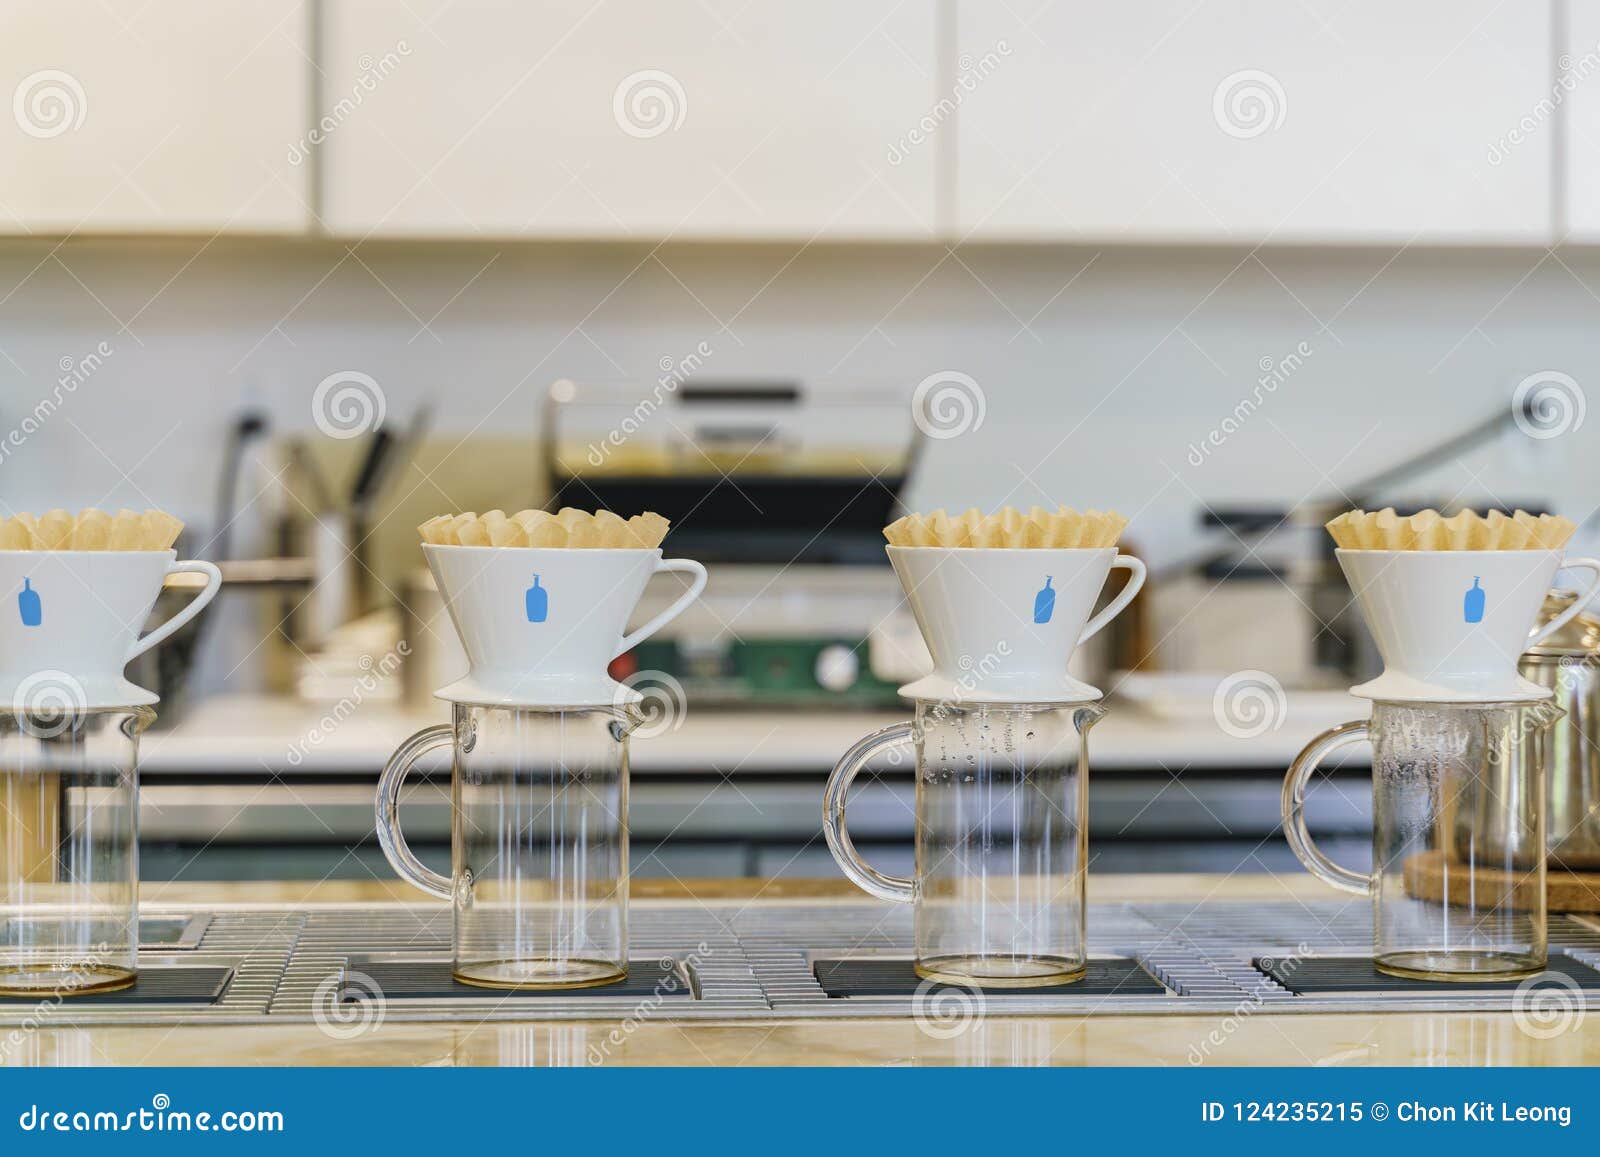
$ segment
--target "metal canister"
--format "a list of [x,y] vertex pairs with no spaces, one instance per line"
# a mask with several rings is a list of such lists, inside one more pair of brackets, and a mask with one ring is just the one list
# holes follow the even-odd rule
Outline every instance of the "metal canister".
[[[1587,613],[1578,615],[1542,643],[1524,653],[1518,665],[1521,675],[1554,691],[1555,705],[1565,712],[1550,729],[1548,750],[1547,831],[1551,867],[1584,870],[1600,869],[1600,618]],[[1577,595],[1557,590],[1546,598],[1537,626],[1542,626],[1571,606]]]

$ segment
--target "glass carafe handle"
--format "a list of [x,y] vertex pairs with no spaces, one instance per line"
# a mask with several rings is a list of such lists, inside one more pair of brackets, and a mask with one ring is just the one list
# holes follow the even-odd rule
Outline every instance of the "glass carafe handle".
[[852,746],[832,769],[826,786],[823,806],[825,835],[832,854],[846,877],[869,894],[888,901],[910,903],[915,900],[916,886],[913,880],[886,875],[864,861],[857,852],[847,830],[845,812],[848,793],[858,773],[868,760],[880,750],[911,743],[914,726],[910,721],[885,728],[865,737]]
[[407,774],[417,758],[435,748],[450,746],[454,740],[454,728],[446,723],[422,729],[403,742],[390,758],[381,774],[376,795],[376,830],[381,847],[390,865],[401,878],[418,889],[444,900],[452,900],[455,895],[452,880],[426,867],[411,851],[400,829],[398,813],[400,790]]
[[1313,842],[1307,829],[1304,811],[1304,799],[1311,776],[1329,754],[1338,748],[1368,739],[1368,724],[1362,720],[1343,724],[1324,732],[1311,742],[1296,758],[1288,771],[1283,785],[1281,807],[1283,826],[1288,843],[1299,860],[1317,878],[1340,890],[1360,895],[1371,895],[1372,881],[1369,875],[1355,872],[1332,861]]
[[1526,646],[1531,648],[1539,645],[1587,608],[1600,592],[1600,560],[1592,558],[1575,558],[1562,561],[1561,570],[1578,569],[1590,570],[1597,577],[1578,594],[1571,606],[1533,633]]

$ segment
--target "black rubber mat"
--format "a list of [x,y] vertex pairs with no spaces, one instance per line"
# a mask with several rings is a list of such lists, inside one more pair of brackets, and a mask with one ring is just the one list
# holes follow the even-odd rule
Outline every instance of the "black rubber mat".
[[[453,978],[450,961],[382,961],[353,959],[348,971],[362,975],[388,999],[468,999],[576,997],[583,998],[638,998],[693,999],[693,992],[671,960],[650,959],[629,961],[628,977],[615,983],[587,988],[542,988],[502,989],[465,984]],[[360,981],[352,984],[348,979],[340,999],[345,1002],[370,999],[370,987]]]
[[[909,959],[858,957],[814,962],[814,975],[828,997],[836,998],[914,995],[926,982],[918,975]],[[1052,995],[1106,996],[1115,995],[1168,995],[1168,990],[1135,960],[1118,958],[1090,961],[1083,979],[1066,984],[1026,988],[992,987],[984,990],[991,995],[1039,996]],[[927,991],[934,992],[947,989],[963,991],[962,987],[935,982]]]
[[[233,970],[224,966],[163,967],[142,968],[133,986],[120,990],[62,996],[63,1005],[70,1006],[97,1004],[177,1004],[208,1005],[217,1003],[227,986]],[[37,1004],[43,999],[54,1000],[54,993],[24,996],[0,996],[0,1005]]]
[[[1446,994],[1450,992],[1513,991],[1534,977],[1478,981],[1424,980],[1394,976],[1378,971],[1370,957],[1262,957],[1252,961],[1256,968],[1298,995],[1380,992],[1426,992],[1432,994]],[[1600,972],[1568,956],[1551,955],[1546,971],[1573,981],[1581,989],[1600,990]],[[1546,983],[1560,984],[1561,980],[1550,980]]]

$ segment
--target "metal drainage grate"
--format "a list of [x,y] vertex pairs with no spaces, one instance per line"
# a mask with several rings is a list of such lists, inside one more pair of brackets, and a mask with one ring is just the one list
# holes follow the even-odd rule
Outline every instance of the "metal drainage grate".
[[139,943],[142,948],[155,948],[165,950],[191,950],[197,948],[212,920],[210,912],[188,915],[142,915],[139,922]]
[[[232,975],[221,992],[198,1003],[177,1004],[127,1000],[126,992],[64,999],[50,1008],[51,1025],[234,1023],[263,1018],[287,964],[294,941],[306,918],[305,913],[281,909],[214,909],[198,913],[161,906],[145,912],[144,919],[157,921],[149,931],[169,941],[159,947],[146,944],[138,955],[141,975],[169,969],[219,969]],[[37,1001],[0,1003],[0,1026],[20,1024],[37,1015]]]
[[[232,976],[233,969],[228,967],[180,966],[176,967],[141,968],[133,985],[120,990],[61,996],[62,1004],[69,1009],[84,1005],[130,1006],[147,1005],[213,1005],[220,999]],[[42,996],[0,996],[0,1005],[39,1005]],[[52,993],[43,998],[53,1001],[56,994]]]
[[[139,943],[142,948],[169,950],[189,950],[197,947],[212,919],[211,913],[143,915],[139,918]],[[20,942],[35,938],[26,931],[26,927],[36,919],[43,923],[53,922],[26,916],[12,916],[0,921],[0,942]]]
[[[387,1019],[394,1022],[579,1021],[646,1015],[665,1022],[915,1017],[914,985],[893,995],[830,996],[818,979],[817,964],[862,958],[902,965],[914,954],[910,911],[874,902],[643,901],[631,908],[630,943],[635,961],[673,961],[692,986],[692,998],[654,989],[622,1002],[607,989],[553,990],[528,999],[514,990],[477,989],[468,995],[399,995],[388,1003]],[[1293,992],[1253,965],[1254,960],[1365,956],[1371,953],[1369,905],[1312,902],[1091,904],[1087,922],[1092,962],[1133,961],[1167,990],[1100,994],[1081,984],[1050,990],[988,989],[982,1003],[992,1017],[1098,1016],[1119,1014],[1233,1013],[1246,1004],[1264,1015],[1334,1011],[1508,1011],[1518,999],[1512,990],[1446,986]],[[167,941],[140,953],[142,970],[194,967],[232,970],[232,978],[210,1004],[129,1003],[117,994],[63,1001],[51,1010],[52,1025],[310,1023],[333,1012],[360,973],[383,963],[444,963],[450,953],[451,911],[440,905],[374,904],[310,909],[212,905],[202,914],[162,904],[144,913],[162,922],[146,931]],[[1551,958],[1600,970],[1600,928],[1585,919],[1550,918]],[[0,1003],[0,1027],[37,1016],[36,1002]],[[1591,1008],[1600,1007],[1600,988],[1578,988]]]
[[374,987],[386,1001],[416,1000],[559,999],[577,996],[633,1000],[644,998],[694,999],[692,980],[674,959],[630,960],[628,977],[618,982],[584,989],[537,988],[503,989],[470,985],[454,979],[449,959],[408,959],[352,956],[341,990],[341,1002],[364,1002],[372,998]]
[[1372,903],[1366,899],[1336,899],[1317,903],[1216,901],[1182,902],[1137,902],[1131,907],[1150,924],[1199,944],[1220,943],[1235,944],[1254,943],[1264,951],[1266,945],[1305,946],[1306,951],[1347,954],[1371,951]]
[[1428,980],[1395,976],[1379,971],[1369,956],[1338,956],[1294,958],[1258,958],[1252,961],[1256,968],[1297,995],[1386,993],[1407,992],[1447,998],[1456,993],[1514,992],[1530,981],[1542,986],[1563,983],[1557,978],[1565,977],[1579,989],[1600,990],[1600,971],[1570,957],[1557,955],[1551,957],[1546,970],[1531,977],[1472,981]]
[[[862,957],[837,960],[816,960],[812,970],[828,998],[908,996],[923,993],[934,995],[946,991],[966,991],[969,986],[927,981],[920,977],[910,959]],[[1071,983],[1022,988],[999,986],[982,988],[986,996],[1055,996],[1168,995],[1168,989],[1133,959],[1089,960],[1085,976]]]

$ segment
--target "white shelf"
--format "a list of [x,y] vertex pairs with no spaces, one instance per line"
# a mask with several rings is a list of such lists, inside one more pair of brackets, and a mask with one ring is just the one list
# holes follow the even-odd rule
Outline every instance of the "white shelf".
[[[252,696],[219,696],[196,706],[174,729],[149,732],[141,742],[142,774],[246,775],[268,773],[375,774],[402,739],[421,727],[449,721],[445,704],[426,714],[370,702],[324,732],[322,708],[286,699]],[[696,711],[692,707],[678,730],[631,744],[632,773],[824,773],[855,740],[878,728],[908,717],[905,713]],[[1203,711],[1183,718],[1162,718],[1116,702],[1090,736],[1092,772],[1126,769],[1182,771],[1285,768],[1293,757],[1317,732],[1339,721],[1322,708],[1300,709],[1292,696],[1283,726],[1252,739],[1229,736]]]

